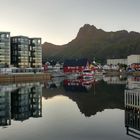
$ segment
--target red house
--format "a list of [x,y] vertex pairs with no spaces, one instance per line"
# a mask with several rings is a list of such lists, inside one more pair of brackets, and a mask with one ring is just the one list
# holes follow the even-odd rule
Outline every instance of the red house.
[[73,59],[69,60],[65,60],[63,67],[64,74],[65,73],[77,73],[82,72],[85,68],[89,68],[90,64],[88,60],[89,59]]

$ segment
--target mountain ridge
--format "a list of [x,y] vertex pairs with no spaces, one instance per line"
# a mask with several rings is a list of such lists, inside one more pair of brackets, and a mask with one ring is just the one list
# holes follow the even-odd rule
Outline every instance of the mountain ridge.
[[68,43],[63,45],[55,45],[51,43],[46,42],[42,45],[43,55],[43,60],[44,62],[48,60],[53,59],[59,61],[63,61],[64,59],[79,58],[84,57],[90,59],[91,59],[95,58],[101,62],[105,62],[106,59],[111,58],[126,58],[128,55],[133,54],[139,54],[140,52],[140,33],[136,32],[133,31],[129,32],[126,30],[112,31],[108,32],[101,29],[98,29],[93,25],[86,24],[80,28],[75,39],[74,39]]

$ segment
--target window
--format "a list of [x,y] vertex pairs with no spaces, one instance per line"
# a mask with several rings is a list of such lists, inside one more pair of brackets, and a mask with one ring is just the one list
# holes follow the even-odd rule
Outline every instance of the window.
[[7,34],[6,37],[9,38],[9,34]]

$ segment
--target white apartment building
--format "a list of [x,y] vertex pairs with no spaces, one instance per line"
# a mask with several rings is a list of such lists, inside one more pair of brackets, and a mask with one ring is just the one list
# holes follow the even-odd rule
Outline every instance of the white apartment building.
[[127,59],[107,59],[107,65],[112,65],[110,64],[114,65],[121,64],[126,64],[127,66]]

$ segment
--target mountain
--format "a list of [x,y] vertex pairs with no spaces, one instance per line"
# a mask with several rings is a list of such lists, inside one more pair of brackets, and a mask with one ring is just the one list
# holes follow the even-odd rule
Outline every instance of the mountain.
[[113,32],[107,32],[101,29],[98,29],[93,25],[86,24],[82,27],[81,27],[75,39],[74,39],[70,42],[64,45],[56,45],[49,43],[45,42],[42,46],[43,54],[43,61],[55,59],[53,60],[62,60],[70,58],[80,58],[84,57],[93,60],[94,58],[98,61],[103,62],[105,62],[106,59],[111,58],[126,58],[128,55],[133,54],[140,54],[140,33],[132,31],[133,32],[129,32],[125,30],[124,30]]

